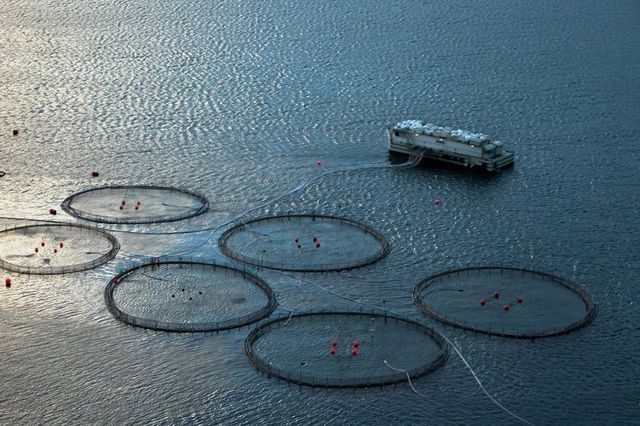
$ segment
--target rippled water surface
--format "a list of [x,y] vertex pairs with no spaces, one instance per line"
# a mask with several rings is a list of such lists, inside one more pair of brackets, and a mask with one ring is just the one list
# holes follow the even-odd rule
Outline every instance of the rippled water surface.
[[[162,185],[188,189],[207,196],[211,208],[206,214],[184,221],[154,225],[100,225],[114,232],[122,247],[115,261],[89,272],[45,277],[11,274],[13,287],[0,289],[0,424],[145,424],[150,423],[317,424],[515,424],[521,418],[535,424],[631,424],[640,421],[640,336],[637,287],[640,266],[638,136],[640,129],[640,7],[636,1],[450,2],[184,1],[3,0],[0,10],[0,166],[0,225],[19,225],[21,219],[76,221],[58,208],[68,194],[102,185]],[[352,391],[314,391],[266,378],[247,362],[241,346],[251,327],[219,334],[184,334],[153,332],[124,325],[110,316],[103,302],[103,290],[112,274],[145,258],[167,254],[221,260],[216,240],[232,218],[291,212],[314,212],[351,218],[373,226],[393,244],[390,256],[368,267],[340,273],[310,274],[256,271],[275,290],[280,304],[274,315],[329,308],[354,309],[380,307],[428,323],[455,344],[465,361],[454,352],[442,368],[412,384]],[[531,342],[478,335],[447,327],[423,316],[411,301],[411,289],[425,277],[451,267],[498,264],[538,269],[567,277],[586,287],[599,305],[598,317],[587,327],[568,335]],[[517,153],[516,167],[491,176],[446,169],[378,167],[388,165],[384,127],[410,117],[491,134]],[[493,400],[481,391],[477,377]]]

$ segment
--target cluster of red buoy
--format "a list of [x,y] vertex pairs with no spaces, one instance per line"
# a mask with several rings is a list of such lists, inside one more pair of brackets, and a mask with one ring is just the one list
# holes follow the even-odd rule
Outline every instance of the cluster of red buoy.
[[10,288],[12,283],[12,279],[8,277],[6,279],[5,277],[4,283],[5,281],[5,286],[8,288]]
[[[64,242],[58,242],[60,243],[54,245],[53,247],[54,247],[52,251],[55,254],[57,254],[60,248],[61,250],[64,246]],[[42,240],[39,248],[37,245],[34,249],[34,253],[38,253],[40,252],[40,248],[41,246],[43,249],[46,245],[46,241]]]
[[[126,200],[122,200],[122,201],[119,206],[119,210],[124,210],[126,206]],[[134,208],[136,211],[140,209],[141,205],[141,203],[140,201],[136,201],[136,203],[134,206]]]
[[[509,311],[509,310],[513,303],[506,303],[502,305],[504,312]],[[500,292],[498,291],[494,291],[493,296],[493,298],[497,300],[498,299],[500,298]],[[524,301],[523,297],[519,296],[517,297],[516,298],[516,302],[521,305]],[[480,304],[481,306],[485,306],[487,304],[487,300],[485,298],[481,298],[483,299],[480,299]]]
[[[315,236],[314,235],[312,239],[314,246],[315,244],[315,248],[320,248],[320,243],[319,239]],[[294,241],[298,249],[301,249],[302,247],[301,243],[300,242],[300,238],[295,236]]]
[[[360,344],[358,340],[353,341],[353,346],[351,350],[351,354],[354,356],[358,354],[359,352],[358,348]],[[336,339],[335,339],[331,342],[332,348],[330,348],[329,352],[331,355],[335,355],[337,351],[336,351],[335,347],[336,348],[338,343]]]

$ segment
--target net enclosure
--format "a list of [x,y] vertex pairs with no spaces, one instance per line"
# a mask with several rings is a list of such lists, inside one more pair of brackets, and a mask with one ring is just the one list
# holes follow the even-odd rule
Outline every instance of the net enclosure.
[[382,234],[367,225],[349,219],[326,215],[304,214],[290,214],[256,218],[233,226],[222,234],[219,241],[220,250],[225,256],[238,261],[261,267],[289,271],[317,272],[346,270],[371,264],[387,256],[390,250],[390,244]]
[[104,296],[107,308],[115,318],[130,325],[157,330],[177,332],[197,332],[225,330],[244,326],[267,316],[276,308],[277,304],[274,292],[263,280],[252,274],[226,266],[198,260],[166,259],[159,259],[126,270],[115,276],[107,285]]
[[254,366],[268,375],[284,379],[297,384],[315,387],[336,387],[340,388],[381,386],[407,381],[408,377],[415,378],[434,371],[444,363],[448,355],[447,345],[439,334],[419,322],[392,315],[336,311],[332,312],[314,312],[293,315],[272,320],[252,331],[245,341],[245,353]]
[[429,277],[418,284],[413,291],[413,298],[418,307],[425,313],[438,320],[450,325],[473,331],[505,337],[526,338],[553,336],[568,333],[584,326],[591,322],[597,313],[597,306],[588,292],[582,287],[567,279],[543,272],[519,268],[486,266],[451,270]]
[[91,269],[106,263],[115,257],[120,247],[118,241],[109,233],[90,227],[73,224],[60,224],[48,223],[26,225],[9,228],[0,231],[0,267],[7,270],[30,274],[56,274],[76,272]]
[[108,186],[95,188],[75,193],[63,201],[62,208],[71,215],[85,220],[102,223],[121,224],[140,224],[176,221],[194,217],[207,212],[209,208],[208,200],[204,196],[187,190],[169,187],[137,185],[131,186]]

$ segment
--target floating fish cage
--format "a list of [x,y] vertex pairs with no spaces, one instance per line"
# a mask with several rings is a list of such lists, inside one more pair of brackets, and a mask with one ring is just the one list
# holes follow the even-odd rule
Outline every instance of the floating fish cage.
[[268,284],[258,277],[245,271],[217,264],[199,260],[173,259],[155,259],[157,260],[130,268],[116,275],[107,285],[104,295],[107,308],[115,318],[129,325],[157,330],[177,332],[198,332],[226,330],[245,326],[268,316],[277,306],[276,296]]
[[207,212],[209,208],[209,202],[204,196],[188,190],[169,187],[155,186],[135,185],[131,186],[109,186],[90,189],[73,194],[63,201],[62,208],[71,215],[78,218],[99,223],[124,224],[144,224],[176,221],[191,218]]
[[467,330],[504,337],[531,338],[554,336],[568,333],[587,325],[596,317],[597,306],[589,293],[582,287],[570,280],[547,273],[518,268],[486,266],[451,270],[429,277],[418,284],[413,291],[413,298],[418,307],[426,314],[444,323]]
[[297,314],[271,320],[252,331],[245,341],[244,347],[246,355],[255,367],[269,376],[279,378],[296,384],[315,387],[349,388],[382,386],[402,382],[425,375],[438,369],[448,358],[448,348],[444,339],[433,330],[419,322],[392,315],[376,313],[328,311]]
[[0,231],[0,268],[16,272],[30,274],[59,274],[83,271],[97,267],[113,259],[116,255],[120,247],[117,239],[110,234],[95,228],[73,224],[62,224],[49,223],[18,226]]
[[237,224],[223,233],[219,241],[219,248],[224,255],[237,261],[260,267],[288,271],[318,272],[346,270],[372,264],[386,257],[390,250],[390,244],[383,235],[368,225],[348,219],[334,216],[310,214],[288,214],[275,216],[261,217]]

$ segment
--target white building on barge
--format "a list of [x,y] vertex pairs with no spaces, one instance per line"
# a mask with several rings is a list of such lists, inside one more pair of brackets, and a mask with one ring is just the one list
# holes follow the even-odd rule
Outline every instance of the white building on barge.
[[503,150],[502,143],[491,139],[488,135],[447,127],[442,127],[416,120],[405,120],[393,127],[387,128],[389,140],[389,151],[406,154],[422,153],[424,159],[431,159],[471,167],[480,167],[488,171],[494,171],[512,165],[514,161],[514,153]]

